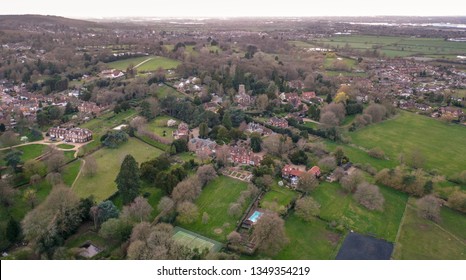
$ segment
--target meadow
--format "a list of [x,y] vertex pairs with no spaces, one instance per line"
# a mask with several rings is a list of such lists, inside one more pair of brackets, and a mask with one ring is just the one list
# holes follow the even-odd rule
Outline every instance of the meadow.
[[[182,227],[220,242],[226,242],[226,236],[234,230],[238,221],[239,220],[227,214],[230,203],[236,202],[241,192],[247,189],[247,183],[225,176],[220,176],[209,183],[204,187],[200,196],[195,203],[199,210],[199,217],[193,224],[181,224]],[[202,223],[202,216],[205,211],[209,216],[209,221],[205,224]],[[243,207],[243,211],[245,210],[249,201],[247,201]]]
[[173,69],[177,67],[180,63],[179,61],[168,58],[157,56],[145,56],[143,57],[131,58],[127,59],[119,60],[113,62],[107,63],[108,67],[115,69],[121,70],[125,71],[128,67],[132,65],[134,67],[139,71],[145,72],[150,71],[154,71],[160,68],[167,69]]
[[93,195],[95,200],[98,202],[102,201],[108,198],[116,192],[117,188],[114,181],[118,174],[121,166],[121,163],[126,155],[131,154],[139,164],[144,161],[154,158],[162,154],[162,151],[144,143],[134,138],[130,138],[128,141],[116,149],[103,148],[92,154],[97,163],[97,174],[92,177],[81,174],[75,183],[73,189],[79,197],[85,198]]
[[441,215],[442,221],[438,224],[419,217],[416,211],[415,199],[411,198],[407,207],[403,223],[400,230],[400,234],[393,253],[392,258],[396,259],[421,260],[433,259],[438,260],[451,260],[455,259],[462,260],[466,259],[466,219],[465,215],[444,207],[441,211]]
[[445,175],[451,176],[464,170],[466,166],[466,145],[463,144],[466,137],[466,128],[453,124],[447,124],[435,119],[403,111],[400,111],[398,115],[393,119],[369,126],[348,134],[351,138],[351,142],[367,149],[378,147],[382,149],[391,161],[396,161],[401,153],[407,158],[412,151],[419,150],[425,158],[425,169],[430,170],[436,170]]
[[334,221],[344,225],[348,228],[363,234],[370,234],[394,243],[405,207],[406,202],[408,198],[407,195],[392,189],[384,187],[379,188],[384,197],[385,201],[383,211],[371,211],[360,205],[353,199],[352,195],[345,193],[338,183],[331,183],[325,182],[320,184],[318,188],[312,194],[316,201],[321,204],[320,217],[327,221]]

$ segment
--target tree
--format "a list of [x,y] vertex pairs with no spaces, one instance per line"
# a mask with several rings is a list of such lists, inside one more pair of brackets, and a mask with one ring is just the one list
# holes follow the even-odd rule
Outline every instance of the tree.
[[465,193],[461,191],[457,190],[458,191],[454,191],[448,198],[448,204],[450,208],[456,209],[463,212],[466,212],[466,193]]
[[229,205],[228,215],[233,217],[238,218],[241,214],[242,208],[240,203],[234,202]]
[[381,121],[386,117],[387,111],[385,107],[383,105],[377,104],[376,105],[375,103],[370,105],[364,110],[364,114],[367,114],[371,116],[371,119],[373,123],[377,123]]
[[185,250],[182,246],[178,245],[172,237],[173,235],[173,227],[168,224],[161,223],[151,227],[149,223],[142,223],[135,226],[131,235],[131,242],[128,248],[127,253],[128,259],[141,260],[166,260],[189,259],[192,254],[190,251]]
[[132,155],[126,155],[123,161],[118,175],[115,180],[117,187],[122,198],[124,204],[127,204],[134,200],[138,196],[140,184],[138,164]]
[[291,138],[285,135],[277,134],[273,134],[275,135],[271,135],[264,139],[263,144],[265,149],[270,153],[276,156],[283,157],[287,155],[291,149],[292,149],[293,145]]
[[96,207],[98,207],[97,212],[97,219],[99,224],[101,224],[112,218],[118,218],[119,214],[119,212],[118,208],[114,205],[112,201],[108,200],[102,202]]
[[369,156],[373,157],[374,158],[380,159],[384,159],[385,157],[384,151],[378,147],[375,147],[368,151]]
[[23,173],[26,178],[30,178],[34,175],[38,175],[39,177],[44,176],[45,176],[47,172],[47,168],[43,162],[33,159],[26,161],[23,166]]
[[241,235],[236,231],[232,231],[227,237],[228,243],[229,243],[234,246],[239,245],[242,239]]
[[333,112],[325,112],[321,111],[320,120],[319,118],[320,126],[322,129],[326,129],[333,128],[339,125],[339,121],[338,119]]
[[23,153],[22,151],[16,150],[10,150],[4,157],[4,159],[6,163],[6,166],[10,166],[15,172],[17,171],[17,167],[21,162],[21,156]]
[[292,163],[298,165],[304,165],[307,163],[308,157],[306,153],[302,150],[296,150],[296,151],[292,153],[288,156]]
[[10,182],[6,179],[0,179],[0,202],[6,207],[8,207],[12,205],[14,201],[14,196],[16,195],[17,191],[11,186]]
[[20,142],[18,138],[14,132],[10,130],[5,132],[1,135],[0,136],[0,146],[3,147],[10,147],[19,144]]
[[207,212],[203,212],[202,219],[202,224],[207,224],[209,220],[210,217],[209,216]]
[[413,167],[411,168],[419,169],[423,167],[425,163],[425,157],[423,153],[418,149],[414,149],[409,155],[408,162],[409,166]]
[[256,245],[256,248],[262,253],[266,255],[273,256],[280,252],[283,247],[289,242],[285,232],[284,221],[276,213],[270,212],[265,212],[260,218],[254,226],[252,237],[252,239]]
[[311,197],[310,196],[306,196],[301,198],[296,201],[295,210],[296,215],[306,221],[311,221],[314,217],[319,215],[320,209],[320,204]]
[[98,166],[97,162],[93,156],[94,155],[90,155],[86,157],[85,163],[82,171],[84,176],[92,177],[96,175],[98,171]]
[[104,146],[110,148],[117,148],[119,145],[128,141],[128,135],[123,131],[121,130],[117,131],[113,130],[106,133],[106,134],[101,137],[101,141]]
[[39,174],[35,174],[31,176],[29,182],[32,186],[37,186],[41,180],[42,178]]
[[304,173],[299,179],[297,186],[297,189],[305,193],[308,193],[316,189],[319,183],[319,182],[315,175],[310,173]]
[[348,192],[353,194],[356,190],[358,185],[362,183],[364,181],[364,177],[361,171],[357,170],[354,170],[354,171],[347,175],[342,178],[341,177],[340,183],[343,188],[344,189]]
[[370,210],[383,210],[384,198],[378,187],[365,182],[359,184],[354,195],[355,200],[365,207]]
[[221,145],[223,146],[218,146],[218,148],[216,150],[215,158],[219,166],[227,166],[228,162],[229,152],[229,146],[225,145]]
[[227,129],[230,130],[232,127],[232,122],[231,115],[229,111],[226,111],[223,116],[222,121],[223,126]]
[[6,230],[6,236],[7,240],[11,243],[14,243],[20,240],[21,234],[21,227],[19,222],[12,218],[10,218],[7,225]]
[[267,95],[266,94],[262,94],[258,96],[256,100],[256,104],[257,108],[261,111],[265,111],[266,109],[269,105],[269,99]]
[[120,242],[128,238],[131,233],[131,225],[125,222],[120,219],[115,218],[111,218],[102,224],[99,233],[100,236],[108,240]]
[[187,201],[185,201],[178,204],[177,209],[178,214],[177,219],[180,223],[185,224],[190,224],[194,222],[198,218],[199,214],[197,206],[191,202]]
[[206,122],[202,122],[201,124],[200,122],[199,129],[199,137],[203,139],[206,139],[208,136],[209,130],[208,126]]
[[333,154],[335,158],[336,162],[336,163],[338,166],[342,164],[345,157],[345,155],[342,147],[341,146],[337,146]]
[[196,173],[197,177],[198,177],[202,187],[203,186],[204,186],[212,180],[216,178],[218,176],[216,171],[213,166],[214,165],[208,164],[210,165],[204,165],[199,167]]
[[175,204],[173,200],[169,197],[168,196],[164,196],[160,201],[157,207],[157,210],[162,213],[164,213],[161,215],[165,215],[167,213],[171,212],[174,208]]
[[347,94],[343,91],[339,91],[341,92],[338,92],[334,99],[334,102],[337,103],[342,103],[346,104],[346,103],[349,98]]
[[323,107],[322,112],[321,110],[321,115],[327,112],[332,112],[338,120],[338,123],[340,123],[344,120],[346,113],[346,111],[344,105],[340,103],[332,103]]
[[261,135],[255,132],[251,134],[250,139],[250,144],[253,152],[256,153],[261,152],[262,148],[261,149],[262,140]]
[[173,190],[171,196],[174,202],[190,201],[192,202],[196,200],[200,194],[202,190],[202,188],[201,190],[202,185],[200,181],[197,177],[198,176],[192,176],[178,183],[176,187]]
[[148,203],[147,199],[141,196],[139,196],[135,198],[135,200],[128,206],[124,206],[122,212],[121,216],[125,219],[127,220],[141,222],[148,220],[153,210],[153,209],[149,203]]
[[423,197],[417,201],[418,215],[423,218],[434,221],[435,222],[440,222],[440,218],[441,202],[437,197],[431,194]]
[[326,172],[328,172],[336,168],[336,162],[335,158],[331,156],[328,156],[323,158],[318,161],[318,166],[323,170]]
[[47,174],[46,179],[46,181],[50,183],[53,186],[58,185],[63,183],[63,180],[61,174],[56,172],[52,172],[52,173]]
[[27,201],[31,208],[34,208],[37,200],[37,191],[34,189],[27,189],[24,193],[24,197],[26,201]]
[[48,146],[48,155],[46,160],[45,160],[48,172],[54,172],[61,173],[63,167],[65,163],[65,157],[64,152],[52,146]]
[[138,130],[140,128],[145,126],[147,122],[147,119],[141,116],[138,116],[134,118],[130,121],[130,127],[135,128],[133,129]]

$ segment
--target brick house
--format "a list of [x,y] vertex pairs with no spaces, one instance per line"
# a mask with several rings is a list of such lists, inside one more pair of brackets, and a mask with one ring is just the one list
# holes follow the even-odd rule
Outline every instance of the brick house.
[[255,132],[261,134],[261,136],[267,136],[272,134],[273,132],[272,130],[263,126],[259,124],[254,122],[249,122],[251,123],[248,123],[246,130],[247,131],[251,133]]
[[302,95],[302,100],[306,101],[310,101],[311,99],[316,98],[316,93],[314,92],[303,92]]
[[273,126],[285,128],[289,127],[288,126],[288,121],[286,119],[276,118],[278,117],[273,117],[269,120],[269,124]]
[[217,147],[217,143],[216,142],[209,139],[203,139],[199,138],[195,137],[197,138],[193,138],[188,141],[188,149],[193,152],[194,152],[198,155],[205,155],[210,157],[214,155],[216,151]]
[[249,165],[258,166],[262,160],[262,156],[259,155],[252,152],[252,151],[249,147],[233,146],[234,147],[230,147],[230,160],[235,163],[240,164],[245,164]]
[[292,185],[297,185],[299,179],[303,174],[308,173],[312,174],[317,177],[321,176],[321,171],[319,167],[318,166],[314,166],[310,169],[307,171],[300,170],[297,168],[293,167],[290,165],[285,165],[282,169],[282,178],[287,179],[291,182]]
[[62,140],[66,142],[79,143],[83,143],[92,140],[92,132],[89,130],[76,127],[77,128],[67,128],[53,127],[49,129],[48,133],[51,138],[57,138]]
[[182,138],[188,138],[189,136],[189,128],[187,124],[183,122],[182,122],[178,125],[178,129],[173,132],[173,136],[175,140]]

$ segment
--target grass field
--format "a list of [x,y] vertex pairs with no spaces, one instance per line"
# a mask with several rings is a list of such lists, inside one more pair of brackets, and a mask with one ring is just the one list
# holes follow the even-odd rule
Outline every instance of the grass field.
[[132,58],[120,60],[108,63],[107,65],[111,68],[122,70],[125,70],[131,65],[139,71],[145,72],[148,71],[154,71],[160,68],[167,69],[172,69],[177,67],[181,62],[168,58],[157,56],[146,56],[142,57]]
[[[174,118],[172,118],[167,116],[162,116],[155,118],[153,121],[149,122],[146,126],[150,131],[165,139],[172,141],[174,140],[172,132],[173,133],[177,128],[177,126],[171,127],[167,127],[167,121]],[[165,137],[163,133],[163,132],[165,131]]]
[[58,144],[57,147],[63,149],[70,149],[74,148],[74,145],[64,144]]
[[405,215],[404,222],[401,228],[400,235],[392,256],[395,259],[415,259],[419,260],[430,259],[438,260],[445,259],[466,259],[466,218],[464,214],[461,214],[448,209],[442,209],[441,215],[443,219],[438,225],[432,222],[419,217],[415,209],[414,203],[414,199],[411,199]]
[[285,228],[287,236],[290,242],[274,259],[287,260],[321,260],[334,259],[337,253],[337,249],[341,239],[341,235],[326,229],[326,222],[316,219],[306,223],[294,214],[292,214],[285,220]]
[[272,185],[271,190],[266,193],[263,197],[260,202],[261,208],[266,208],[267,210],[267,203],[269,203],[276,202],[279,206],[283,206],[284,207],[290,204],[293,200],[297,198],[298,194],[298,193],[290,189],[283,187],[281,187],[276,183]]
[[328,221],[337,221],[358,232],[371,235],[393,242],[395,239],[405,207],[407,199],[407,195],[392,189],[384,187],[379,187],[385,199],[384,211],[370,211],[356,202],[351,195],[344,193],[339,184],[324,182],[319,187],[312,195],[321,205],[320,217]]
[[394,119],[366,127],[355,132],[349,133],[353,143],[368,149],[375,147],[380,147],[391,160],[396,160],[401,152],[406,156],[415,149],[419,149],[426,159],[425,166],[427,170],[435,169],[439,171],[444,175],[451,176],[465,169],[466,165],[466,147],[465,143],[466,135],[466,129],[458,125],[450,124],[446,124],[434,119],[402,111]]
[[384,36],[352,35],[349,36],[345,35],[321,39],[315,42],[319,45],[328,46],[332,48],[342,48],[346,47],[363,51],[376,49],[382,54],[388,57],[402,57],[415,55],[431,57],[430,56],[462,54],[466,53],[466,43],[446,41],[442,38],[418,38],[406,37]]
[[130,138],[128,142],[123,144],[118,149],[110,149],[104,148],[97,151],[93,155],[97,163],[98,169],[97,175],[93,177],[89,177],[81,175],[77,180],[73,188],[77,195],[84,198],[93,195],[96,201],[99,202],[106,199],[116,192],[117,188],[114,181],[120,169],[121,163],[124,158],[127,154],[131,154],[136,160],[139,163],[156,157],[163,152],[134,138]]
[[[236,202],[241,192],[247,189],[247,183],[225,176],[221,176],[210,182],[206,187],[205,187],[196,202],[199,210],[199,216],[197,221],[192,224],[187,225],[181,224],[182,227],[220,242],[225,242],[228,234],[235,229],[236,224],[238,220],[228,215],[228,211],[230,203]],[[205,211],[209,216],[209,221],[205,224],[202,223],[202,216]],[[245,204],[243,212],[247,206]]]
[[172,238],[179,244],[188,248],[192,250],[197,249],[201,252],[207,249],[208,251],[212,252],[216,252],[220,250],[223,245],[220,243],[197,234],[181,228],[175,226],[175,233]]
[[170,95],[172,95],[176,97],[183,98],[187,96],[182,93],[181,93],[170,87],[165,85],[158,87],[156,92],[155,93],[157,97],[157,98],[161,99],[165,98]]
[[81,160],[77,159],[79,160],[73,161],[75,162],[70,163],[64,167],[64,170],[62,175],[63,181],[66,185],[71,186],[75,180],[78,174],[81,167]]
[[[99,135],[99,137],[107,131],[125,122],[129,122],[137,113],[134,109],[130,109],[116,114],[112,111],[104,114],[81,125],[80,127],[89,129],[95,134]],[[97,136],[93,138],[98,140]]]

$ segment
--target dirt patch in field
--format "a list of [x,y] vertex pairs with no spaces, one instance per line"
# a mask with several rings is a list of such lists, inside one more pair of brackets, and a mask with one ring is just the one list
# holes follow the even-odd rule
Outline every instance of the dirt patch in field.
[[222,234],[223,232],[224,231],[220,228],[216,228],[215,230],[214,228],[214,233],[218,235]]
[[326,236],[327,240],[329,240],[333,246],[336,246],[338,243],[340,239],[340,235],[335,233],[327,233]]

